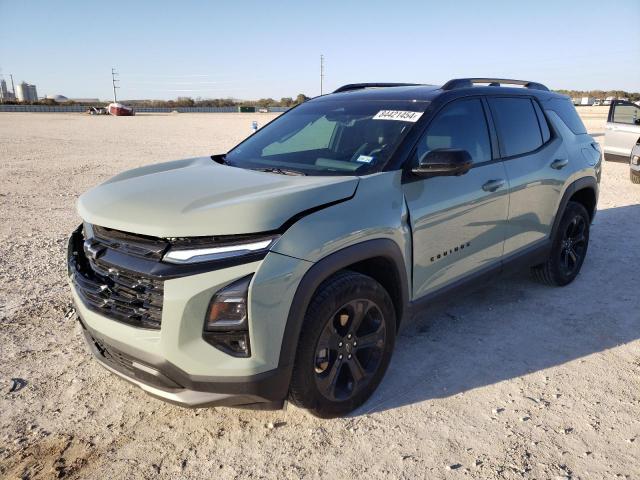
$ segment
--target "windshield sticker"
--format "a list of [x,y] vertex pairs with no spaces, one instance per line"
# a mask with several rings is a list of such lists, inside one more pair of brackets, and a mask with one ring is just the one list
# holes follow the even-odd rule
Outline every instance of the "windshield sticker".
[[422,116],[421,112],[406,111],[386,110],[380,110],[373,118],[373,120],[393,120],[410,122],[415,123]]
[[374,157],[365,155],[360,155],[356,160],[357,162],[370,163],[373,161]]

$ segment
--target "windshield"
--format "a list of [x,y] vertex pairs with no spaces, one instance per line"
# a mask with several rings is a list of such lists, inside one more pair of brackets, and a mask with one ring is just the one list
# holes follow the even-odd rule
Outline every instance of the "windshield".
[[427,102],[368,101],[322,100],[303,104],[278,118],[250,137],[227,154],[224,161],[231,166],[289,174],[324,175],[363,175],[380,171],[403,139],[425,110]]

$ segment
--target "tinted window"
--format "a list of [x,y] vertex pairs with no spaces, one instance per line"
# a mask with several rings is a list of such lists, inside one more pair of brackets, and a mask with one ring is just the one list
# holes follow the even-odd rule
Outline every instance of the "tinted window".
[[574,134],[586,134],[587,132],[585,127],[570,99],[555,98],[544,103],[545,109],[554,111]]
[[549,127],[546,119],[544,115],[537,102],[533,101],[533,104],[536,111],[542,136],[543,143],[549,141],[551,136]]
[[640,125],[640,108],[634,105],[630,104],[618,104],[614,106],[613,119],[613,123],[621,123],[635,125]]
[[536,113],[530,98],[504,98],[498,97],[489,99],[493,115],[500,135],[502,156],[514,156],[533,151],[542,145],[542,137]]
[[425,134],[419,142],[417,149],[417,158],[432,150],[443,148],[452,148],[463,149],[469,152],[474,162],[480,162],[492,159],[488,129],[482,103],[479,99],[458,100],[445,107],[434,119]]

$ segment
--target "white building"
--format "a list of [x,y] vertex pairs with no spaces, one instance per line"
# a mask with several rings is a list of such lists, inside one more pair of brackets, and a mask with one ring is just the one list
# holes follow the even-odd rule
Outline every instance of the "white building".
[[23,102],[33,102],[38,101],[37,91],[35,85],[29,84],[23,81],[23,82],[17,85],[15,93],[18,101]]

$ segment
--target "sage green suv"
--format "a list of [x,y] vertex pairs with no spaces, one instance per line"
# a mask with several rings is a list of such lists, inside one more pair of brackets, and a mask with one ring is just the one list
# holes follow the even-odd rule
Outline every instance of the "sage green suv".
[[582,124],[570,100],[534,82],[482,78],[451,80],[441,87],[409,84],[352,84],[289,110],[225,154],[152,165],[122,173],[80,196],[77,209],[84,223],[70,236],[68,262],[72,295],[89,348],[103,366],[159,398],[185,406],[243,406],[277,408],[287,399],[321,417],[344,415],[364,403],[380,383],[390,361],[398,329],[417,308],[465,283],[483,280],[512,266],[531,267],[536,277],[547,284],[566,285],[577,277],[587,252],[590,225],[596,211],[602,154]]

